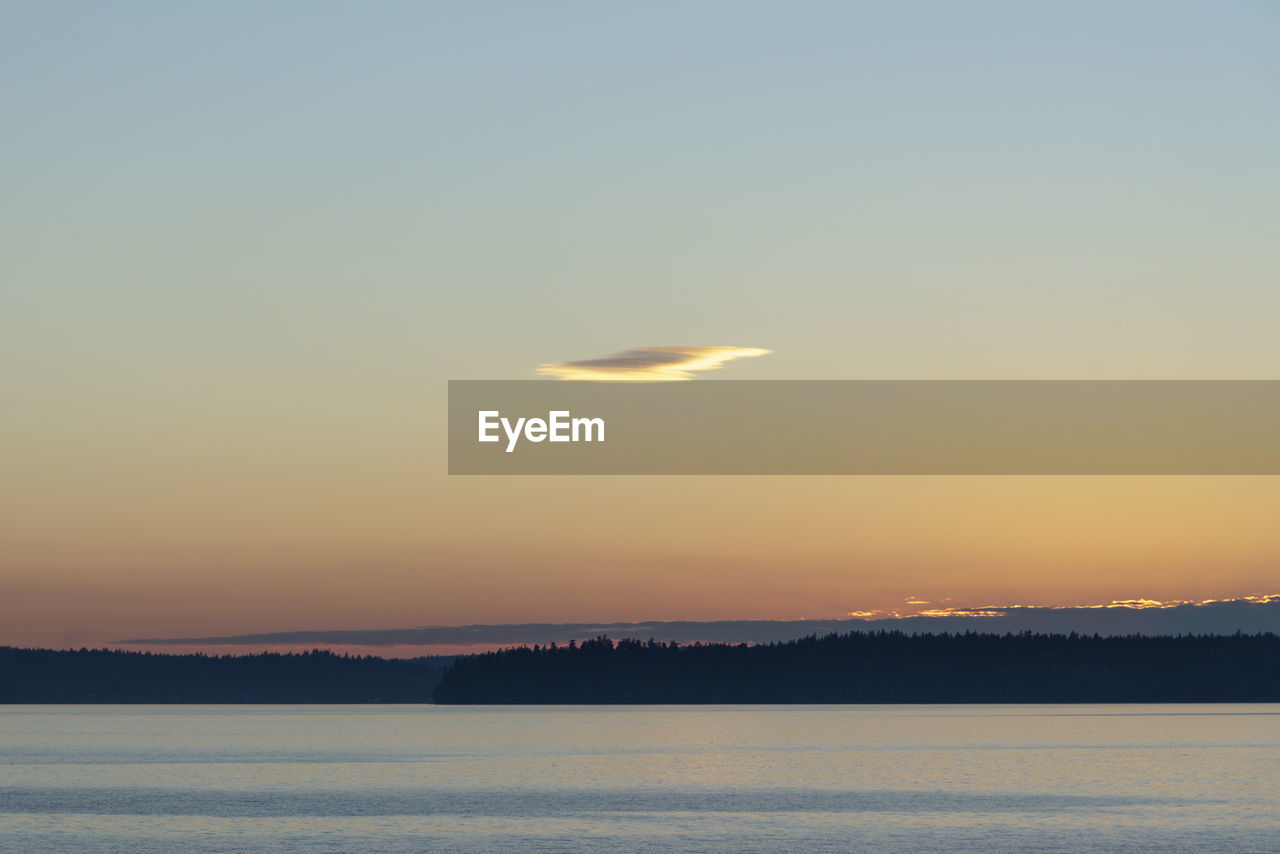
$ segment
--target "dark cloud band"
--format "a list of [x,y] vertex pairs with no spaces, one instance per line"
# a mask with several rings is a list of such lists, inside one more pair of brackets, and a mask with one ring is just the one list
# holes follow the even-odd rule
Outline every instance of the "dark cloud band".
[[358,631],[299,631],[196,638],[139,638],[116,642],[127,645],[304,645],[325,644],[361,646],[503,645],[560,643],[606,634],[612,637],[684,642],[761,643],[836,632],[887,630],[934,632],[976,631],[1001,633],[1026,631],[1112,635],[1138,634],[1157,635],[1280,632],[1280,594],[1198,603],[1166,604],[1147,602],[1071,607],[1011,606],[953,609],[943,613],[874,619],[771,621],[669,621],[547,624],[543,623],[450,626]]

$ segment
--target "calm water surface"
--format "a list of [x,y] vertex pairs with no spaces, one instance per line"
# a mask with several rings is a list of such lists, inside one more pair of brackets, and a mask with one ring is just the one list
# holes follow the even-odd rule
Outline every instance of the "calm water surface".
[[0,850],[19,852],[190,852],[647,851],[1084,852],[1280,852],[1280,705],[1112,706],[469,707],[390,706],[0,706]]

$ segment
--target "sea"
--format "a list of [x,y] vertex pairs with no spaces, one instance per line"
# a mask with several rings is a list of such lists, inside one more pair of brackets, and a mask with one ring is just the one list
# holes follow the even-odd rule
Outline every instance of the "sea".
[[0,852],[128,852],[733,852],[982,852],[1160,852],[1280,852],[1280,705],[578,706],[0,706]]

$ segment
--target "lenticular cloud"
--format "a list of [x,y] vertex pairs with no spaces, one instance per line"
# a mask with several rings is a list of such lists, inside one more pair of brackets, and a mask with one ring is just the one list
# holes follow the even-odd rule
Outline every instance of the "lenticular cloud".
[[718,369],[726,363],[735,359],[765,355],[772,351],[766,349],[717,345],[711,346],[655,347],[634,349],[605,358],[542,364],[535,372],[541,375],[551,376],[561,380],[615,382],[630,381],[650,382],[659,381],[685,381],[694,379],[694,372]]

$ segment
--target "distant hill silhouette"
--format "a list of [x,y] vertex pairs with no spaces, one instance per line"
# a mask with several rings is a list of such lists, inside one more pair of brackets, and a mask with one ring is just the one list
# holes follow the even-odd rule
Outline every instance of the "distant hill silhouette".
[[1136,636],[1114,637],[1026,633],[1001,635],[973,633],[918,635],[895,632],[852,632],[763,645],[679,644],[626,640],[616,643],[603,636],[578,645],[516,648],[456,659],[433,692],[436,703],[551,704],[654,703],[1016,703],[1097,702],[1280,702],[1280,638],[1274,634],[1214,636]]
[[432,690],[450,658],[386,659],[371,656],[353,657],[320,650],[291,654],[268,653],[242,656],[171,655],[105,650],[62,651],[0,647],[0,703],[429,703]]

